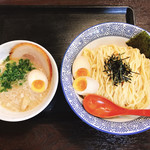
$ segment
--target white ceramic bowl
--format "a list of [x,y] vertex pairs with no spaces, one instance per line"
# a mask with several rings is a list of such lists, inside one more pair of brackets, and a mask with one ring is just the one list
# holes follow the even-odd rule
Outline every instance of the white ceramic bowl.
[[23,112],[13,112],[0,106],[0,119],[6,121],[14,122],[26,120],[31,118],[35,116],[41,112],[49,105],[53,98],[57,89],[58,83],[58,69],[55,61],[51,54],[43,47],[40,45],[36,43],[30,41],[22,40],[14,40],[16,41],[11,41],[0,45],[0,60],[4,60],[9,54],[9,52],[14,45],[24,42],[31,43],[36,45],[43,49],[43,51],[45,51],[49,58],[51,62],[52,68],[52,75],[51,86],[48,94],[46,98],[36,107],[31,110]]

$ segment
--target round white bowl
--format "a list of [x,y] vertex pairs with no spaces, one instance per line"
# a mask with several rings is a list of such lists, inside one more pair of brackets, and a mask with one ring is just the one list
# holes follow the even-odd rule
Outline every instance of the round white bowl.
[[43,47],[40,45],[34,42],[29,41],[25,40],[14,40],[16,41],[11,41],[0,45],[0,60],[4,60],[9,54],[9,52],[14,45],[21,43],[31,43],[36,45],[40,47],[44,51],[45,51],[49,58],[51,62],[52,68],[52,75],[51,86],[48,94],[44,100],[36,107],[31,110],[23,112],[16,112],[10,111],[7,109],[0,106],[0,119],[5,121],[16,122],[26,120],[31,118],[35,116],[41,112],[49,105],[53,98],[56,92],[58,84],[58,69],[55,61],[51,54]]

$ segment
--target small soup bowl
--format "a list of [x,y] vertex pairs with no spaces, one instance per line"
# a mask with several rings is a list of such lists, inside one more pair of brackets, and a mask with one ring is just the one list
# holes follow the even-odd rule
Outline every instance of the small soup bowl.
[[0,45],[0,61],[3,61],[8,56],[10,51],[16,44],[23,43],[30,43],[35,45],[42,49],[45,52],[49,59],[51,63],[52,71],[52,75],[51,79],[50,88],[48,88],[48,93],[41,103],[35,107],[33,109],[21,112],[17,112],[9,110],[6,108],[5,108],[0,105],[0,119],[4,121],[14,122],[23,121],[31,118],[37,115],[45,109],[51,102],[56,92],[58,84],[58,69],[55,61],[51,54],[45,48],[38,44],[37,43],[25,40],[14,40],[16,41],[11,41]]

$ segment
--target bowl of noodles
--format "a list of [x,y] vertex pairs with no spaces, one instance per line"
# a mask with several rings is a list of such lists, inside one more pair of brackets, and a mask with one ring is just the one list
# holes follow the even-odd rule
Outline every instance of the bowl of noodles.
[[[99,117],[96,117],[90,114],[84,109],[82,101],[84,96],[89,93],[95,92],[95,94],[100,95],[110,100],[120,106],[130,109],[146,109],[150,108],[150,93],[148,90],[150,87],[150,59],[145,56],[140,50],[127,45],[126,42],[131,38],[136,35],[145,30],[136,26],[125,23],[115,22],[109,22],[107,23],[99,24],[91,27],[84,31],[75,38],[70,45],[67,50],[64,56],[61,69],[61,83],[62,87],[66,100],[72,109],[75,113],[81,120],[97,130],[112,134],[123,135],[136,134],[144,131],[150,129],[150,118],[148,117],[135,116],[131,115],[125,116],[120,116],[109,119],[103,119]],[[131,80],[125,77],[124,82],[112,82],[111,77],[106,74],[104,66],[108,58],[112,58],[113,54],[116,54],[126,59],[126,66],[130,65],[133,72]],[[81,64],[87,68],[86,60],[82,59],[81,61],[81,57],[85,57],[88,58],[91,67],[90,71],[90,78],[94,79],[94,81],[89,80],[87,76],[86,81],[89,82],[89,87],[83,92],[77,92],[76,85],[74,86],[74,81],[77,75],[74,73],[80,64]],[[76,59],[80,60],[75,65]],[[150,34],[146,31],[149,36]]]
[[11,41],[0,45],[0,119],[4,121],[8,121],[13,122],[23,121],[31,118],[35,116],[44,110],[51,102],[54,96],[57,89],[58,81],[58,71],[57,66],[54,59],[50,53],[43,47],[37,43],[25,40],[17,40]]

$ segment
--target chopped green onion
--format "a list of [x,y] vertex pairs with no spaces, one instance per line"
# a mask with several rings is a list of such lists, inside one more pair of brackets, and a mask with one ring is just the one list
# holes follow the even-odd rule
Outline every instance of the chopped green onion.
[[0,76],[0,92],[7,91],[7,90],[12,88],[13,84],[16,84],[17,82],[19,83],[17,84],[22,85],[23,83],[17,81],[22,81],[24,82],[25,80],[25,75],[30,71],[36,68],[32,66],[34,65],[29,61],[31,60],[27,59],[20,59],[18,63],[17,63],[14,61],[9,61],[9,60],[8,56],[5,61],[4,59],[5,66],[5,70]]

